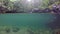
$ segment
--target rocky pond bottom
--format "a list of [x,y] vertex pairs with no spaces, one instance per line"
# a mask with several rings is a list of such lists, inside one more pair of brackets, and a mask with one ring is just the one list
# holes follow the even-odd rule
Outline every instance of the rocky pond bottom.
[[43,29],[39,29],[33,30],[33,28],[25,27],[26,26],[22,27],[18,27],[6,26],[0,26],[0,34],[52,34],[53,31],[50,29],[51,30]]

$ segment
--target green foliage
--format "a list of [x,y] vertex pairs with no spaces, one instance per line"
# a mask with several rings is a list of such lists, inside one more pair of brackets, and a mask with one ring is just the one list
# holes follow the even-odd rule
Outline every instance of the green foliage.
[[58,2],[54,2],[54,3],[49,5],[49,8],[52,9],[52,5],[54,4],[58,5],[60,2],[60,1],[56,1]]
[[49,0],[43,0],[42,3],[42,5],[38,6],[43,9],[48,7],[49,5]]
[[1,3],[3,3],[3,7],[4,6],[9,9],[13,9],[14,5],[13,7],[14,4],[9,0],[0,0]]
[[10,3],[6,6],[11,10],[14,8],[14,4],[12,2],[8,2]]

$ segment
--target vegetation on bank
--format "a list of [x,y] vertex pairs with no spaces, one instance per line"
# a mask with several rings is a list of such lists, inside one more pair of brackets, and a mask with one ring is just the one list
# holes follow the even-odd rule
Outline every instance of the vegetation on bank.
[[[47,8],[47,10],[49,10],[49,12],[52,12],[50,11],[50,8],[52,8],[52,4],[58,4],[60,2],[59,0],[56,1],[56,0],[41,0],[41,4],[40,1],[38,0],[39,1],[38,4],[33,4],[33,3],[31,3],[29,4],[29,3],[26,4],[25,0],[24,2],[22,0],[12,1],[12,0],[0,0],[1,6],[0,6],[0,12],[4,13],[5,12],[5,13],[45,13],[45,11],[48,13],[48,12],[45,10]],[[36,9],[35,8],[37,8],[38,10],[36,11]],[[53,3],[51,3],[52,1]],[[35,5],[37,5],[35,6]],[[1,7],[3,7],[1,8]],[[25,2],[25,3],[24,2]],[[2,10],[3,9],[3,10]],[[45,11],[44,11],[45,10]]]

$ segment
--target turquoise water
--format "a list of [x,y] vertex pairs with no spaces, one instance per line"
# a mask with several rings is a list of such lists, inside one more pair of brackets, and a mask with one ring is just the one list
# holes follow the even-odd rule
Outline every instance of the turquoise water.
[[21,26],[32,28],[38,29],[36,28],[40,29],[39,28],[43,29],[48,28],[46,25],[48,23],[49,23],[53,22],[56,18],[57,17],[53,14],[49,14],[45,13],[46,14],[42,13],[41,14],[37,13],[33,13],[31,14],[25,13],[12,13],[14,14],[10,13],[12,14],[0,14],[0,27],[1,25],[4,26],[12,26],[23,27]]

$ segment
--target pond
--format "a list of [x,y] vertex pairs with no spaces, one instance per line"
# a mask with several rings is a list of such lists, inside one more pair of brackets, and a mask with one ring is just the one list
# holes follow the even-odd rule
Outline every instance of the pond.
[[51,23],[57,19],[57,18],[56,14],[43,13],[31,13],[33,14],[27,13],[11,13],[7,14],[0,14],[0,26],[7,26],[18,27],[23,29],[24,28],[31,28],[33,30],[37,30],[41,29],[45,30],[49,30],[48,26],[45,24],[50,23]]

